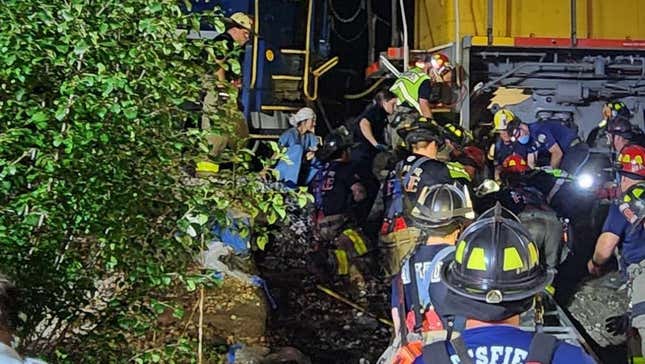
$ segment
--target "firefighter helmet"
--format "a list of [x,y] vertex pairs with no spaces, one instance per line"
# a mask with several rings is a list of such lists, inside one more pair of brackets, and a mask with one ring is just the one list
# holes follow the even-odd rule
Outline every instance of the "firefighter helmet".
[[618,157],[618,162],[620,165],[620,174],[635,180],[645,180],[645,147],[638,145],[626,145],[621,151]]
[[453,143],[461,147],[465,145],[473,140],[473,136],[471,132],[465,129],[458,125],[455,125],[451,123],[447,123],[443,125],[444,132],[444,136]]
[[436,228],[449,225],[474,218],[474,212],[467,194],[467,190],[461,189],[456,185],[450,184],[439,184],[428,187],[417,194],[417,200],[414,204],[410,213],[410,217],[414,225],[419,228]]
[[443,146],[445,138],[445,131],[434,121],[423,117],[419,117],[413,122],[398,129],[397,132],[404,141],[409,146],[422,141],[432,142],[433,141],[437,143],[437,148],[439,149]]
[[441,273],[442,279],[452,292],[466,299],[493,304],[525,300],[542,291],[553,280],[554,271],[544,269],[540,262],[537,245],[532,241],[526,229],[516,220],[504,217],[502,206],[498,202],[495,207],[485,213],[465,230],[458,239],[454,259],[443,266]]
[[618,207],[628,221],[634,225],[640,225],[645,219],[645,183],[640,182],[630,187],[623,195],[621,205]]
[[633,127],[628,118],[618,115],[608,120],[607,125],[607,133],[616,135],[620,135],[627,138],[631,137],[633,131]]
[[330,159],[333,155],[340,151],[344,150],[352,146],[352,139],[351,135],[347,129],[343,125],[331,132],[325,137],[323,145],[316,151],[316,157],[322,161],[326,161]]
[[512,121],[517,119],[513,112],[509,110],[505,109],[501,109],[495,113],[494,118],[494,130],[497,132],[507,130],[508,123]]
[[605,119],[608,120],[617,116],[621,116],[627,118],[631,117],[631,114],[626,104],[620,101],[611,101],[604,104],[602,112]]
[[529,168],[529,167],[525,158],[519,154],[513,153],[508,156],[503,160],[502,167],[503,172],[508,173],[515,173],[513,174],[525,173]]
[[448,64],[449,60],[447,56],[441,53],[434,53],[430,58],[430,62],[433,68],[437,70],[441,69],[444,66]]

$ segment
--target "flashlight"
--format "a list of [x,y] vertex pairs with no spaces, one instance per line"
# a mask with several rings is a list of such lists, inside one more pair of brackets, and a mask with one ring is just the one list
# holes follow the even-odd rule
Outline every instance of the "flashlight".
[[579,187],[586,190],[593,186],[594,182],[594,177],[589,174],[582,174],[577,177],[576,181],[578,186]]

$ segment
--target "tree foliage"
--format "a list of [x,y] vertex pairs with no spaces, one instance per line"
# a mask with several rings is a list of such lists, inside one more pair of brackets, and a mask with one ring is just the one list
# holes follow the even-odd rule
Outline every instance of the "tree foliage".
[[[194,357],[193,341],[186,337],[170,339],[176,343],[158,348],[134,345],[133,338],[145,339],[155,332],[155,316],[161,306],[175,307],[154,299],[180,283],[189,291],[206,281],[204,272],[189,270],[206,237],[209,220],[227,221],[226,211],[233,206],[272,223],[284,217],[284,193],[265,187],[271,161],[258,173],[248,170],[253,153],[234,142],[234,148],[220,156],[234,165],[208,183],[189,185],[182,182],[182,167],[189,157],[207,158],[204,132],[183,129],[188,114],[179,107],[186,101],[198,102],[204,74],[211,71],[200,57],[211,45],[202,41],[188,41],[180,29],[196,28],[202,19],[181,13],[175,1],[127,0],[114,1],[68,0],[54,3],[37,0],[4,1],[0,19],[0,252],[1,270],[10,275],[22,290],[22,320],[19,330],[24,350],[56,360],[77,362],[184,361]],[[211,115],[219,130],[228,130],[227,116],[235,112],[231,101]],[[219,13],[210,14],[207,19],[221,28]],[[266,233],[260,231],[259,244],[266,242]]]

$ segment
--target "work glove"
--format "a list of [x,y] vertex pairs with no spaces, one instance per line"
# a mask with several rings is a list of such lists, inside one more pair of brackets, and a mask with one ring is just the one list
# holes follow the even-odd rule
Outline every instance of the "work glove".
[[606,323],[605,327],[607,331],[615,336],[619,335],[626,334],[631,326],[631,320],[630,313],[628,312],[621,315],[612,316],[606,319]]
[[379,152],[383,152],[388,150],[390,148],[386,145],[382,144],[376,144],[375,147]]

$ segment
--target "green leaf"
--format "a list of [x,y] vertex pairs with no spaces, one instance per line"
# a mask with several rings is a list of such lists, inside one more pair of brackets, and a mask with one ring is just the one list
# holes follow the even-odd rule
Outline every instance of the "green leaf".
[[178,318],[176,319],[181,319],[184,317],[185,313],[184,309],[182,308],[175,308],[173,312],[173,317]]
[[59,121],[62,121],[66,116],[68,112],[68,111],[67,107],[63,106],[62,106],[58,108],[55,114],[55,118]]
[[37,123],[43,122],[48,120],[48,115],[42,111],[39,111],[37,112],[31,116],[31,120]]
[[268,242],[268,237],[265,235],[261,235],[257,237],[256,242],[257,245],[260,250],[264,250],[266,245]]
[[196,287],[196,284],[194,280],[192,279],[188,279],[186,282],[186,286],[188,291],[190,292],[195,291]]
[[127,118],[131,120],[136,118],[138,113],[137,114],[137,109],[133,107],[122,110]]

